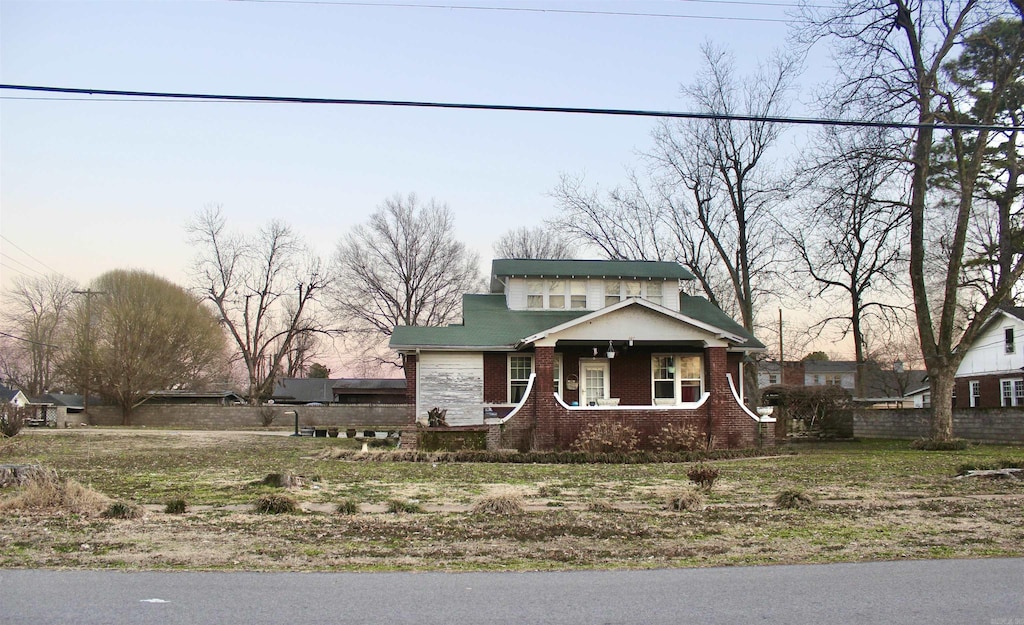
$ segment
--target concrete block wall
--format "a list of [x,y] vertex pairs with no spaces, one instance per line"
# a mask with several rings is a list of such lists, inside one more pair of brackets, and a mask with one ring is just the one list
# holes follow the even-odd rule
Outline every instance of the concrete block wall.
[[[977,442],[1024,444],[1024,408],[958,408],[953,410],[953,436]],[[929,437],[931,430],[931,411],[926,409],[905,409],[901,410],[857,410],[853,414],[854,436],[864,438],[885,438],[912,439]]]
[[[142,405],[132,412],[132,426],[160,427],[221,430],[263,428],[261,407],[241,406],[192,405]],[[286,411],[298,411],[300,425],[312,425],[330,427],[393,427],[411,424],[409,407],[403,404],[353,404],[340,406],[293,406],[276,405],[272,407],[275,417],[272,426],[277,427],[293,426],[294,418],[291,414],[285,415]],[[110,406],[90,406],[84,421],[92,425],[105,426],[118,426],[122,424],[120,408]]]

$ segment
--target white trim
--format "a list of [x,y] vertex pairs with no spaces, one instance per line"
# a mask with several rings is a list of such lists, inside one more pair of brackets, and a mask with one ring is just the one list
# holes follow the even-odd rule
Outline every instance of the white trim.
[[704,392],[701,397],[697,402],[691,402],[669,405],[657,405],[653,406],[645,405],[592,406],[571,406],[565,403],[558,393],[553,394],[556,401],[561,407],[571,411],[593,410],[610,411],[621,411],[625,410],[640,411],[653,411],[658,412],[676,410],[695,410],[703,406],[708,400],[710,396],[710,392]]
[[[530,358],[530,377],[536,373],[536,362],[534,354],[530,353],[511,352],[507,354],[506,361],[506,374],[507,378],[506,397],[508,403],[512,403],[510,400],[512,393],[512,386],[513,382],[511,362],[512,358]],[[528,389],[530,379],[528,376],[527,381],[527,387]],[[516,378],[515,381],[521,381],[523,378]]]
[[731,373],[725,373],[733,396],[738,406],[749,416],[760,423],[773,423],[777,421],[776,418],[769,416],[761,416],[752,412],[743,404],[737,391]]
[[675,311],[642,299],[630,298],[553,327],[525,338],[520,343],[525,344],[530,344],[573,327],[587,323],[603,316],[617,311],[628,306],[639,305],[707,332],[720,339],[727,339],[739,344],[745,343],[747,339]]
[[518,413],[526,403],[530,396],[533,390],[534,382],[537,374],[534,371],[530,376],[522,399],[505,417],[487,418],[483,419],[485,424],[502,424],[506,422]]

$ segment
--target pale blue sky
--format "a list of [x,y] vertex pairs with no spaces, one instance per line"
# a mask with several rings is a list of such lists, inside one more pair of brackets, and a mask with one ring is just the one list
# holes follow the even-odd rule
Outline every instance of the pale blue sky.
[[[17,272],[48,271],[35,260],[83,283],[114,267],[144,268],[184,284],[191,254],[182,225],[205,204],[221,204],[232,226],[252,230],[272,217],[287,220],[326,258],[339,237],[391,194],[412,192],[450,204],[457,217],[458,235],[489,260],[492,241],[509,227],[538,225],[557,213],[548,194],[562,173],[585,173],[589,182],[614,187],[648,142],[652,119],[472,111],[340,106],[52,101],[0,99],[0,234],[0,275],[4,287]],[[0,6],[0,82],[83,88],[679,110],[690,108],[679,97],[679,84],[691,81],[699,65],[699,46],[706,38],[732,47],[745,71],[785,42],[785,23],[470,10],[216,1],[0,1]],[[786,19],[784,7],[677,0],[476,0],[475,6],[715,15]],[[813,66],[803,83],[808,88],[823,72]],[[793,114],[807,114],[801,103],[794,103]],[[6,90],[0,96],[29,96]]]

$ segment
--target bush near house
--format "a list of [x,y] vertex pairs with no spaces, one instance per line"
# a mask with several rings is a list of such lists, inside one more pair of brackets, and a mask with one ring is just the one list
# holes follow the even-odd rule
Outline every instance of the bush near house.
[[28,409],[7,404],[0,405],[0,436],[5,437],[13,437],[17,435],[24,426],[26,418],[28,417]]
[[765,405],[775,406],[780,409],[776,415],[780,423],[790,421],[795,429],[808,435],[823,438],[853,438],[853,425],[851,409],[852,396],[848,390],[837,385],[815,386],[785,386],[779,385],[764,390],[763,395]]

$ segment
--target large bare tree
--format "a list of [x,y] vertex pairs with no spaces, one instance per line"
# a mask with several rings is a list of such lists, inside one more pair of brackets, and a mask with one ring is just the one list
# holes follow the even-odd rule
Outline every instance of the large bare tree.
[[322,269],[320,259],[311,253],[299,236],[284,222],[273,220],[258,230],[255,236],[245,236],[228,231],[225,219],[219,207],[208,207],[197,214],[187,228],[199,252],[194,263],[192,278],[195,289],[215,307],[245,369],[250,403],[259,404],[271,396],[277,376],[288,366],[289,357],[294,358],[296,349],[307,345],[310,336],[328,332],[316,317],[313,309],[321,293],[330,283],[330,275]]
[[364,224],[358,225],[338,243],[333,262],[338,279],[330,295],[331,306],[350,331],[360,336],[365,358],[400,364],[378,348],[397,326],[440,326],[457,320],[461,313],[462,294],[481,289],[479,257],[455,238],[453,213],[446,205],[431,201],[422,206],[414,193],[404,197],[396,195],[384,201]]
[[44,393],[52,387],[55,375],[58,337],[73,307],[75,282],[56,273],[41,277],[15,277],[5,297],[5,308],[3,314],[4,328],[8,334],[1,364],[4,378],[13,383],[30,396]]
[[907,323],[908,302],[902,295],[906,289],[908,216],[904,194],[904,178],[901,160],[891,153],[883,131],[873,129],[841,130],[831,126],[819,132],[814,143],[805,156],[799,175],[801,200],[796,205],[797,220],[787,231],[798,261],[797,272],[809,278],[801,295],[818,302],[837,298],[838,313],[828,315],[815,325],[819,330],[838,325],[842,338],[852,336],[858,370],[856,394],[863,393],[864,367],[869,349],[867,326],[873,322],[876,327]]
[[199,299],[181,287],[155,275],[140,271],[115,270],[104,274],[90,285],[92,292],[102,294],[91,300],[79,300],[75,308],[74,339],[67,341],[61,360],[62,367],[71,372],[88,371],[88,387],[121,407],[124,425],[130,425],[132,410],[153,391],[172,389],[202,389],[209,381],[219,378],[224,364],[225,341],[216,317]]
[[[839,82],[833,87],[838,104],[854,115],[870,115],[873,119],[916,123],[921,126],[904,134],[901,142],[909,167],[910,260],[909,269],[919,339],[932,387],[932,437],[939,441],[952,439],[952,396],[954,376],[968,346],[976,339],[985,323],[1024,273],[1024,256],[1018,256],[992,292],[975,300],[970,307],[961,306],[968,238],[976,207],[977,186],[994,133],[984,128],[937,130],[934,124],[970,122],[984,125],[993,123],[1008,91],[1022,79],[1021,60],[1024,50],[1020,39],[999,51],[1002,61],[986,64],[984,82],[988,96],[982,106],[969,111],[976,100],[953,79],[947,65],[963,54],[965,43],[998,18],[1021,20],[1024,9],[1021,2],[1001,0],[848,0],[830,5],[806,6],[804,18],[814,25],[804,32],[812,40],[824,38],[837,44]],[[954,175],[946,189],[930,184],[937,158],[939,135],[948,132]]]

